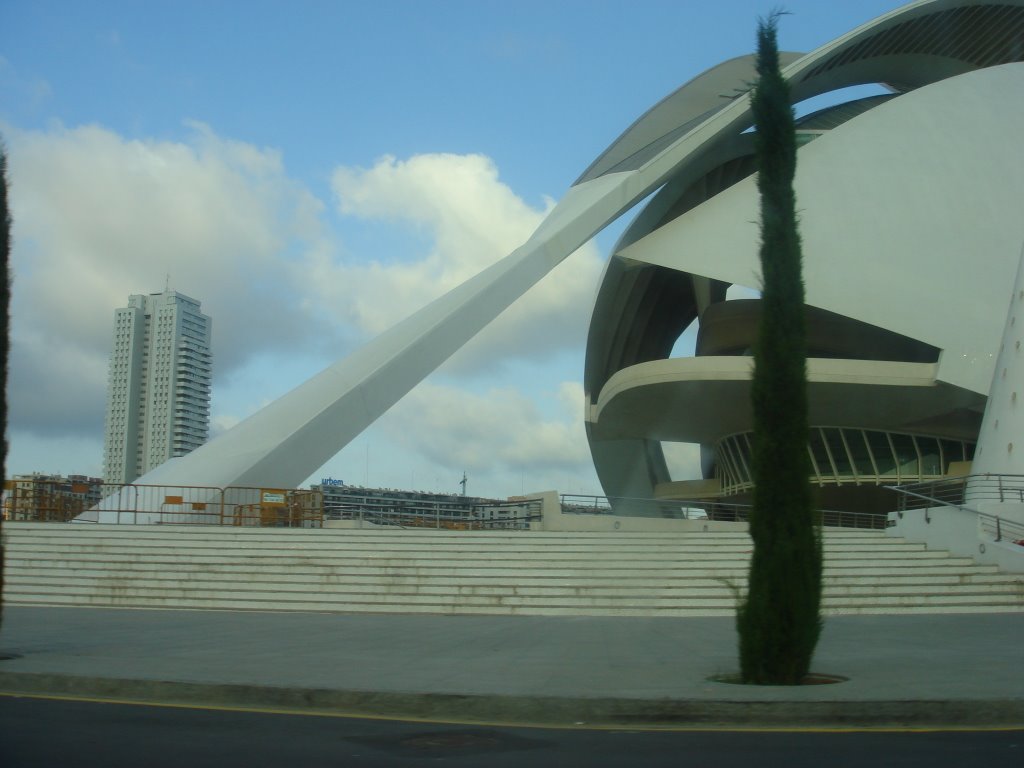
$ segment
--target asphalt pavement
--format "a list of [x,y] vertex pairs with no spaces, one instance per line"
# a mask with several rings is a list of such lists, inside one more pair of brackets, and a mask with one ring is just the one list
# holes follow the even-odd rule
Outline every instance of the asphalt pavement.
[[736,631],[732,618],[679,618],[333,614],[30,607],[6,607],[0,634],[0,692],[286,710],[321,710],[361,715],[469,722],[612,725],[839,726],[1024,726],[1024,614],[867,615],[827,617],[812,669],[815,673],[843,678],[842,682],[788,687],[739,685],[719,680],[737,671]]
[[878,768],[883,765],[904,768],[1020,768],[1024,730],[786,730],[549,728],[476,724],[429,723],[291,713],[286,714],[233,710],[38,699],[0,696],[0,764],[7,768],[137,768],[231,768],[277,768],[294,765],[303,768],[422,768],[426,765],[442,765],[446,768],[676,768],[695,766],[702,768]]

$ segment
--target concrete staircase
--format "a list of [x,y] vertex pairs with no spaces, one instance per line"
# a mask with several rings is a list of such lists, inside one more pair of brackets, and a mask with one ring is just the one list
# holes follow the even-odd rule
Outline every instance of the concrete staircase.
[[[744,531],[673,534],[330,529],[326,530],[7,523],[3,529],[7,540],[5,602],[9,605],[33,605],[381,613],[617,615],[727,615],[735,612],[734,590],[745,585],[751,542]],[[872,531],[826,529],[824,611],[829,614],[1024,611],[1024,576],[1001,574],[994,568]]]

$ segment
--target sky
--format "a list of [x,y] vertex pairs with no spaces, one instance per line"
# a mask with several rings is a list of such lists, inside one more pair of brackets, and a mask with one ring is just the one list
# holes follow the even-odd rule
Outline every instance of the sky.
[[[222,432],[522,244],[582,171],[642,113],[691,78],[726,59],[752,52],[757,18],[780,5],[774,0],[520,0],[516,3],[481,0],[322,0],[222,2],[203,0],[0,0],[0,134],[7,150],[14,241],[7,471],[102,475],[103,423],[114,311],[133,294],[175,290],[197,299],[213,321],[212,434]],[[629,213],[565,262],[310,478],[377,487],[456,492],[465,472],[468,493],[498,498],[537,490],[601,494],[584,433],[582,373],[587,327],[603,265]],[[780,29],[780,48],[807,52],[901,4],[898,0],[788,0]],[[669,455],[675,480],[699,476],[697,450],[674,445]]]

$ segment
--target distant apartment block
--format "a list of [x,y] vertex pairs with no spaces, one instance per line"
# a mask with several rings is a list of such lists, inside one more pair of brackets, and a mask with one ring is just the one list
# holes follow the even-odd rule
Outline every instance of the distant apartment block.
[[5,482],[3,496],[3,519],[17,521],[68,521],[102,500],[102,479],[80,475],[61,476],[39,473],[16,475]]
[[129,296],[128,306],[116,309],[109,371],[104,450],[104,481],[108,483],[128,483],[171,458],[186,455],[208,439],[212,364],[211,347],[211,318],[201,313],[199,301],[173,291],[161,293]]
[[529,499],[501,500],[452,494],[348,486],[336,480],[326,478],[318,485],[311,485],[309,489],[319,493],[323,501],[324,520],[333,521],[359,521],[375,525],[456,529],[489,528],[528,529],[531,516],[539,513]]

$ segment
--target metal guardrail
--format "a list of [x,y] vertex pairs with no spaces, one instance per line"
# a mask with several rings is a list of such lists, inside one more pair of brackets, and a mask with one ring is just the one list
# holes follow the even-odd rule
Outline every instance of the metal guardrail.
[[531,522],[542,520],[540,499],[472,504],[460,509],[448,504],[397,497],[379,496],[374,498],[375,506],[371,507],[361,501],[330,501],[325,504],[324,516],[326,520],[350,520],[370,523],[376,525],[404,528],[428,528],[452,530],[528,530]]
[[[710,500],[670,500],[591,496],[563,494],[561,498],[563,514],[621,514],[629,516],[685,520],[706,520],[732,522],[748,522],[752,507],[748,505]],[[886,528],[887,514],[849,512],[834,510],[818,510],[822,526],[881,530]]]
[[374,493],[366,497],[325,501],[322,491],[241,487],[165,486],[105,484],[89,487],[88,493],[62,494],[27,481],[9,483],[3,499],[3,518],[10,521],[211,525],[250,527],[322,527],[325,520],[360,520],[380,525],[406,528],[421,527],[455,530],[528,530],[530,523],[541,519],[542,503],[539,498],[505,502],[455,497],[445,500],[416,499],[410,496]]
[[1008,540],[1024,546],[1024,524],[976,509],[973,505],[986,501],[1024,503],[1024,475],[1008,474],[1002,475],[984,474],[884,487],[899,494],[897,512],[901,518],[908,511],[923,510],[925,522],[930,523],[929,509],[940,506],[950,507],[977,517],[980,529],[996,541]]
[[978,513],[980,528],[995,541],[1007,540],[1024,547],[1024,525],[993,515],[985,513]]
[[106,484],[92,490],[88,496],[68,497],[50,493],[41,493],[30,487],[13,486],[5,492],[3,504],[4,519],[14,521],[98,523],[96,522],[235,526],[246,527],[323,527],[323,506],[320,491],[232,487],[121,485]]
[[826,527],[833,527],[878,530],[884,530],[888,524],[888,515],[883,513],[866,513],[832,510],[820,510],[821,518],[821,524]]
[[1010,502],[1024,502],[1024,475],[1005,474],[1001,475],[984,474],[986,475],[971,475],[890,486],[884,486],[901,494],[898,509],[902,510],[923,508],[933,501],[960,507],[987,501]]
[[696,502],[687,502],[671,501],[647,498],[609,497],[593,495],[562,494],[560,500],[563,514],[623,514],[631,516],[672,519],[701,519],[707,517],[707,510]]

